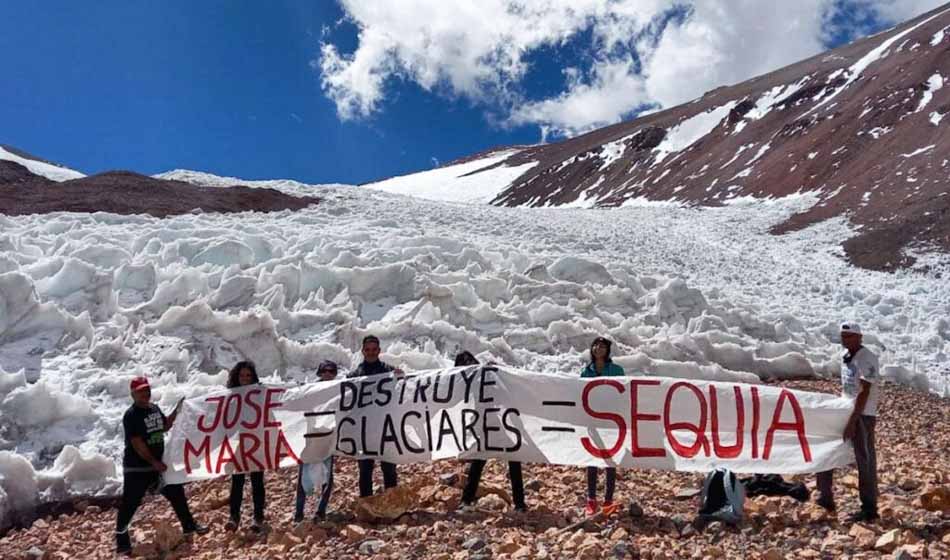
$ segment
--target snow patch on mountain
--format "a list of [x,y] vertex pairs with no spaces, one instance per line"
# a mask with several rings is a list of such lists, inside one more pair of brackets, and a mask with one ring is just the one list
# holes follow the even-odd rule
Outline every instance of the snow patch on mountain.
[[437,168],[432,170],[393,178],[362,186],[365,188],[431,200],[468,203],[488,203],[525,172],[537,165],[537,161],[515,166],[508,166],[501,164],[518,151],[504,151],[469,162]]
[[0,147],[0,160],[6,160],[15,162],[27,168],[30,172],[47,178],[54,181],[60,182],[85,177],[85,175],[77,171],[28,158],[22,157]]
[[731,101],[726,104],[686,119],[670,129],[662,142],[652,151],[655,155],[654,164],[659,164],[670,155],[684,150],[714,130],[736,105],[737,101]]

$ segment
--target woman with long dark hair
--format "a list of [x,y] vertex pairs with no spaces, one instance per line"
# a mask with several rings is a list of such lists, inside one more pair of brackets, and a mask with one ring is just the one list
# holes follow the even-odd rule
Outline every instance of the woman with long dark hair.
[[[472,509],[477,499],[477,492],[486,462],[484,459],[473,459],[470,464],[466,483],[462,497],[461,510],[466,511]],[[509,461],[508,466],[515,511],[524,512],[527,508],[525,500],[522,467],[521,463],[516,461]],[[455,367],[475,365],[480,363],[471,352],[463,351],[455,357]]]
[[[264,521],[265,497],[264,475],[263,471],[250,473],[254,514],[251,530],[257,532],[261,532]],[[230,495],[230,519],[225,526],[226,530],[233,531],[237,529],[240,524],[242,503],[246,476],[242,473],[232,475]],[[260,383],[255,366],[252,361],[240,361],[229,372],[227,388],[236,388]]]
[[[610,356],[612,343],[607,339],[602,337],[596,337],[590,347],[590,363],[582,370],[580,378],[588,378],[610,376],[624,376],[624,369],[612,361]],[[587,477],[587,497],[586,514],[590,516],[597,514],[599,510],[596,497],[598,473],[598,467],[587,467],[586,471]],[[613,499],[616,481],[616,468],[605,468],[605,495],[603,504],[604,508],[611,508],[613,504]]]

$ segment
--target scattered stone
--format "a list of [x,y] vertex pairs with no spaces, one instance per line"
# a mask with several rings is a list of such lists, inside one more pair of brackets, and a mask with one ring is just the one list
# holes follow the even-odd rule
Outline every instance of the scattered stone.
[[486,547],[487,543],[484,537],[480,536],[475,536],[463,542],[462,547],[463,549],[471,551],[477,551],[482,549]]
[[676,492],[674,497],[679,500],[686,500],[691,499],[697,496],[701,493],[701,488],[683,488]]
[[342,529],[341,533],[346,540],[352,543],[366,538],[367,534],[366,529],[359,525],[349,524]]
[[642,507],[636,502],[630,502],[628,509],[628,515],[633,518],[639,518],[644,515],[644,511]]
[[625,542],[620,542],[615,544],[611,550],[611,557],[618,560],[629,558],[633,556],[630,545]]
[[479,500],[478,504],[480,508],[489,510],[490,511],[502,511],[507,509],[509,504],[501,497],[495,494],[490,494]]
[[381,540],[377,539],[369,539],[360,544],[358,551],[362,554],[367,555],[376,555],[385,547],[385,543]]
[[525,484],[525,490],[532,492],[537,492],[541,491],[542,487],[542,482],[538,479],[533,479]]
[[26,560],[46,560],[50,557],[47,552],[35,546],[29,549],[25,552],[24,556]]
[[921,494],[920,498],[922,507],[928,511],[938,511],[946,514],[950,514],[950,486],[941,486],[937,487],[929,487]]
[[891,552],[899,545],[900,529],[894,529],[885,533],[878,538],[874,546],[876,550],[884,552]]
[[459,477],[458,473],[452,473],[448,474],[444,474],[439,477],[439,480],[442,485],[451,487],[456,485],[459,481]]
[[762,560],[785,560],[785,555],[777,548],[773,547],[765,551],[762,556]]
[[534,556],[534,552],[530,546],[523,546],[513,553],[511,557],[514,560],[519,560],[532,558]]
[[873,547],[877,538],[877,534],[875,532],[860,524],[854,524],[848,534],[855,539],[855,543],[860,547],[865,548]]
[[919,489],[923,484],[918,480],[909,477],[905,477],[899,481],[898,486],[902,490],[910,492]]

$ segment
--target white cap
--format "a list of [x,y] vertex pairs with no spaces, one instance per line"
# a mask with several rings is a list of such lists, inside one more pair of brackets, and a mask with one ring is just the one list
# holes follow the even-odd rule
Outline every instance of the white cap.
[[852,334],[862,334],[862,330],[859,324],[852,322],[847,322],[842,324],[840,332],[843,334],[849,333]]

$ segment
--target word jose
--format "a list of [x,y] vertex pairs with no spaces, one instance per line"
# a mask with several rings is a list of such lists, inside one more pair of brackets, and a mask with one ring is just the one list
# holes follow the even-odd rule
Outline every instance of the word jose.
[[[217,474],[228,472],[243,472],[253,470],[266,470],[278,468],[284,458],[292,458],[297,465],[301,462],[281,429],[282,423],[274,419],[274,410],[283,406],[276,398],[286,389],[278,388],[257,388],[241,393],[206,398],[204,402],[213,404],[213,413],[199,416],[196,423],[197,430],[204,435],[196,447],[190,438],[185,441],[183,456],[186,473],[190,473],[194,467],[194,460],[202,461],[206,471]],[[239,430],[237,445],[232,445],[226,432]],[[215,439],[220,439],[220,444],[214,450],[213,443]]]
[[[701,453],[706,457],[713,455],[720,459],[733,459],[741,456],[748,443],[751,459],[769,460],[777,431],[788,431],[796,434],[803,460],[809,464],[812,460],[802,409],[794,393],[781,390],[762,438],[762,409],[758,387],[733,384],[731,399],[735,414],[728,414],[734,425],[722,426],[724,403],[720,404],[722,386],[708,385],[708,394],[697,385],[684,381],[675,382],[664,388],[660,380],[636,378],[626,382],[609,379],[599,379],[586,384],[582,393],[582,408],[592,418],[609,421],[616,425],[618,437],[611,447],[599,447],[588,437],[581,438],[581,444],[588,453],[597,458],[610,458],[622,450],[629,430],[629,449],[633,457],[667,457],[667,448],[644,446],[643,435],[661,429],[671,451],[679,457],[692,458]],[[628,397],[629,415],[617,414],[617,409],[597,410],[592,405],[592,395],[608,392],[615,398],[621,395]],[[727,443],[723,441],[721,430],[734,436],[735,441]],[[792,419],[788,421],[782,419],[787,410]],[[748,413],[745,405],[747,398],[751,409]],[[688,405],[683,404],[684,398],[693,401]],[[681,394],[678,406],[673,400]],[[691,434],[683,438],[684,431]]]

